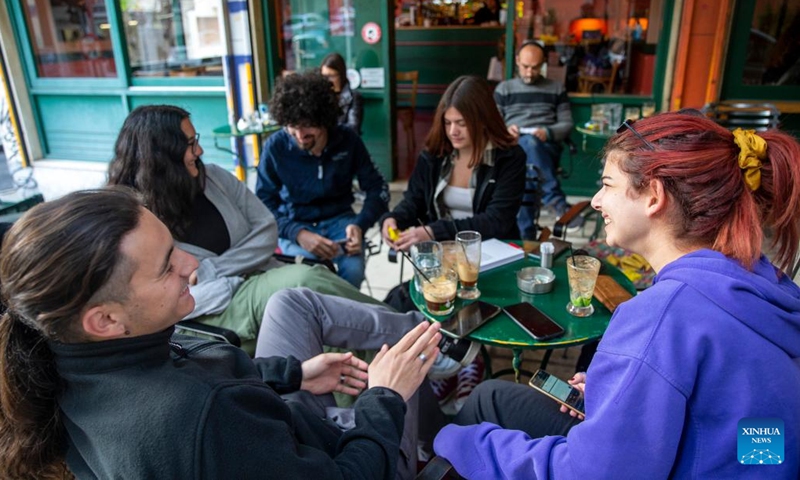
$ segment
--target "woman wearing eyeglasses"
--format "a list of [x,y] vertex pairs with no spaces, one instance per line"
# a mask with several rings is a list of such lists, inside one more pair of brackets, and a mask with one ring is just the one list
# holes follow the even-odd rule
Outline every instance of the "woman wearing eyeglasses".
[[[585,420],[558,413],[558,405],[526,386],[486,382],[478,387],[456,420],[461,426],[445,426],[434,443],[437,453],[451,461],[460,474],[468,478],[800,478],[800,289],[787,274],[795,261],[800,237],[800,146],[794,138],[775,130],[759,133],[737,129],[731,132],[695,112],[662,114],[628,125],[606,144],[602,187],[591,202],[604,220],[607,243],[642,254],[658,273],[653,286],[617,308],[587,373],[577,375],[569,381],[585,395]],[[774,266],[761,251],[765,237],[774,253]]]
[[322,266],[284,265],[271,258],[277,246],[277,224],[272,214],[259,199],[230,173],[213,164],[205,165],[200,158],[204,152],[188,112],[178,107],[163,105],[137,107],[125,120],[115,145],[115,156],[109,167],[109,183],[130,186],[140,192],[148,208],[167,226],[180,247],[197,258],[201,264],[191,278],[191,292],[197,302],[194,311],[186,317],[233,330],[239,335],[244,349],[252,355],[267,300],[275,292],[283,288],[307,287],[312,290],[368,303],[377,303]]
[[361,130],[363,115],[363,100],[360,93],[351,89],[346,73],[346,65],[342,56],[337,53],[331,53],[324,58],[321,64],[321,74],[329,80],[338,96],[340,105],[342,112],[338,122],[339,124],[348,126],[361,136]]

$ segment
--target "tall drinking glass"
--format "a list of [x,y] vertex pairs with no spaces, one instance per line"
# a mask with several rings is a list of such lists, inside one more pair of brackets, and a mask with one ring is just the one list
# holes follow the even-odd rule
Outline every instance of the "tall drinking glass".
[[591,303],[593,293],[600,268],[600,261],[594,257],[583,255],[574,255],[567,259],[567,266],[570,300],[566,308],[569,313],[575,316],[582,317],[590,316],[595,311]]
[[442,267],[457,272],[458,252],[460,247],[456,241],[452,240],[440,242],[442,247]]
[[458,292],[458,296],[463,299],[476,299],[480,297],[480,292],[477,287],[479,269],[481,258],[481,234],[475,231],[464,231],[456,233],[456,241],[459,246],[457,268],[461,287]]
[[417,290],[422,292],[423,283],[426,277],[429,279],[437,275],[442,265],[442,247],[440,243],[435,241],[426,241],[417,243],[411,246],[410,251],[411,260],[417,268],[415,270],[415,279]]

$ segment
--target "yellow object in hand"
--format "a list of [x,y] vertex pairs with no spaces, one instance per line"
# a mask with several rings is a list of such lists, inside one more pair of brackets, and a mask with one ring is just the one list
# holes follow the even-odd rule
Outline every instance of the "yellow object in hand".
[[398,240],[399,238],[399,232],[396,228],[392,227],[388,227],[388,232],[390,240],[394,242]]

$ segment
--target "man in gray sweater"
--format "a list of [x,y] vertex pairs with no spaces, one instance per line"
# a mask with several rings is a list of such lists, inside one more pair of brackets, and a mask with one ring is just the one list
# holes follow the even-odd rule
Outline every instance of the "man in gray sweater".
[[[564,86],[539,75],[546,60],[545,50],[538,42],[530,40],[523,43],[517,52],[516,59],[519,77],[501,82],[495,90],[494,97],[510,133],[516,137],[527,156],[528,170],[540,180],[526,184],[526,192],[540,188],[542,193],[541,201],[545,208],[551,209],[559,218],[569,207],[556,175],[556,165],[561,153],[560,143],[568,137],[573,126],[569,101]],[[534,199],[527,196],[531,193],[526,193],[525,202],[518,215],[518,225],[523,238],[536,238],[535,224],[539,205],[531,205]]]

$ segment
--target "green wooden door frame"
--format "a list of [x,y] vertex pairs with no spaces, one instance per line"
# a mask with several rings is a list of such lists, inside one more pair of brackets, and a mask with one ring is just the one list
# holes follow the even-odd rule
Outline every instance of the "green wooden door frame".
[[764,86],[744,85],[741,81],[744,71],[749,37],[751,30],[751,23],[757,0],[736,0],[734,7],[734,12],[731,27],[731,31],[721,90],[721,99],[775,100],[796,101],[800,98],[800,85],[774,85]]
[[800,91],[800,85],[743,85],[742,80],[744,73],[747,50],[751,29],[751,23],[757,0],[737,0],[734,9],[730,33],[726,63],[723,74],[719,100],[756,100],[767,101],[778,104],[781,110],[780,123],[780,129],[800,139]]

